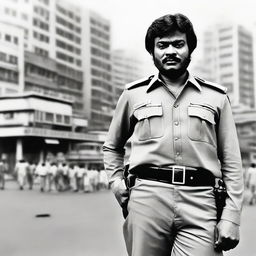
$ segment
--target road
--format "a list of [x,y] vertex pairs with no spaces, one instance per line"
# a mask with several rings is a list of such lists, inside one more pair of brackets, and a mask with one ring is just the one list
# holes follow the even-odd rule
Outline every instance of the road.
[[[1,206],[0,215],[1,225],[0,230],[0,255],[3,256],[126,256],[125,247],[122,236],[122,218],[120,210],[110,191],[102,191],[88,194],[68,192],[59,193],[55,192],[47,193],[41,193],[37,188],[32,191],[27,190],[19,191],[13,182],[8,182],[7,187],[4,191],[0,191],[0,200]],[[255,240],[256,232],[256,206],[245,206],[242,217],[241,237],[241,241],[237,248],[231,252],[227,253],[228,256],[256,256],[256,244]],[[36,218],[36,214],[49,214],[49,217]]]

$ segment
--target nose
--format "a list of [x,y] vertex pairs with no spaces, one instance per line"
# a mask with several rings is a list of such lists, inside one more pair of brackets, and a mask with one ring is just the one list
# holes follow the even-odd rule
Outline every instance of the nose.
[[165,53],[168,55],[176,54],[177,52],[175,47],[170,44],[166,49]]

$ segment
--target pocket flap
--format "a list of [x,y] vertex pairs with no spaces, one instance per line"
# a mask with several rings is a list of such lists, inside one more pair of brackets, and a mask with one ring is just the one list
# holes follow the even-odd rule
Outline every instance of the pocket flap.
[[211,111],[206,109],[202,107],[189,106],[188,109],[188,115],[190,116],[194,116],[200,118],[209,122],[212,124],[215,124],[214,115]]
[[149,118],[155,116],[162,116],[163,114],[162,106],[160,105],[148,105],[148,106],[140,108],[135,110],[134,115],[138,120],[143,120],[141,119]]

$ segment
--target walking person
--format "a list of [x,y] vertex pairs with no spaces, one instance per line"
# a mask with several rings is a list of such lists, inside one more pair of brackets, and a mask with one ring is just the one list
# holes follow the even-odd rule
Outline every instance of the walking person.
[[27,170],[27,177],[26,177],[28,184],[29,189],[31,190],[33,189],[34,179],[35,172],[36,168],[36,164],[33,162],[29,162]]
[[43,163],[39,163],[36,168],[35,174],[39,176],[40,182],[40,191],[43,192],[45,191],[46,185],[47,173],[48,175],[48,169],[45,163],[46,162],[41,162]]
[[20,191],[21,190],[23,190],[26,183],[26,178],[28,170],[28,162],[23,159],[19,160],[15,167],[15,172],[17,176],[17,179]]
[[250,191],[250,193],[249,204],[252,205],[255,203],[256,203],[256,168],[255,163],[251,163],[251,165],[248,170],[248,174],[247,179],[248,187]]
[[[165,256],[169,255],[182,256],[202,256],[223,255],[222,250],[226,251],[236,247],[239,241],[239,232],[240,218],[243,195],[243,178],[240,153],[236,130],[229,100],[224,87],[193,76],[187,69],[191,59],[191,55],[197,44],[197,38],[190,20],[182,14],[166,15],[155,20],[148,29],[145,40],[146,49],[151,55],[155,65],[159,72],[147,78],[128,84],[120,97],[103,147],[105,168],[108,174],[111,187],[119,204],[123,207],[125,219],[123,230],[128,256]],[[223,210],[217,222],[217,207],[215,203],[214,188],[216,181],[224,187],[220,180],[223,179],[227,193]],[[129,138],[131,142],[131,148],[129,163],[126,167],[128,175],[124,176],[124,167],[125,145]],[[135,184],[131,178],[131,174],[135,179]]]
[[5,189],[5,174],[7,171],[6,164],[4,160],[0,159],[0,189],[3,190]]
[[[57,171],[57,166],[55,162],[52,162],[50,165],[48,175],[48,190],[49,192],[52,191],[53,187],[53,185],[55,182],[56,175]],[[57,190],[56,186],[55,189]]]

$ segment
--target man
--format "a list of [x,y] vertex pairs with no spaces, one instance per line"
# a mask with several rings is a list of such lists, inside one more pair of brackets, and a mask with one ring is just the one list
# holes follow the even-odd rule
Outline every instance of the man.
[[[108,135],[103,147],[105,168],[109,176],[111,187],[120,205],[125,208],[128,200],[128,215],[125,220],[123,230],[128,254],[134,256],[165,256],[169,255],[182,256],[201,256],[222,255],[222,250],[228,250],[233,248],[239,243],[239,230],[243,188],[243,179],[239,146],[230,104],[224,87],[207,82],[199,78],[194,77],[186,70],[190,62],[191,55],[197,44],[197,39],[191,23],[187,17],[181,14],[163,16],[155,20],[148,29],[145,41],[147,51],[152,55],[155,66],[159,69],[159,74],[127,85],[118,102]],[[220,178],[224,180],[227,192],[226,203],[218,222],[215,202],[214,189],[215,181]],[[127,189],[124,180],[124,147],[129,137],[131,141],[131,150],[128,169],[130,174],[134,174],[136,178],[135,185]]]
[[5,189],[5,174],[7,171],[6,164],[4,160],[2,159],[0,159],[0,189],[3,190]]
[[249,204],[252,205],[253,205],[256,199],[256,172],[255,163],[251,163],[251,165],[249,169],[248,170],[248,176],[247,181],[248,185],[246,186],[250,189],[251,195],[250,193]]

